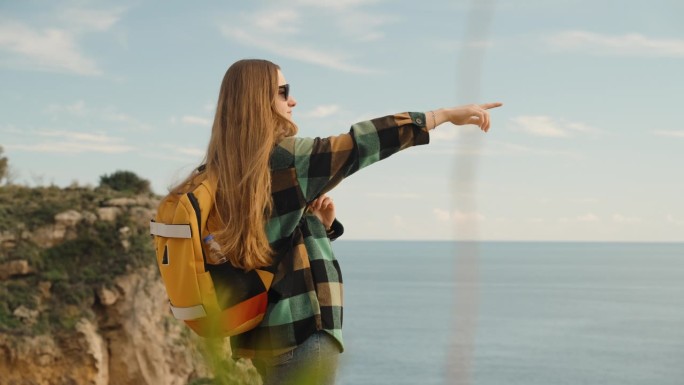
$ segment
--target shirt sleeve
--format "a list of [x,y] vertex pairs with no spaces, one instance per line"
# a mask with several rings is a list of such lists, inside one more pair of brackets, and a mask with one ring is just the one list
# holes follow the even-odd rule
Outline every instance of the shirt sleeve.
[[429,143],[429,136],[424,113],[404,112],[354,124],[348,133],[325,138],[294,138],[288,143],[281,143],[281,145],[292,146],[289,150],[294,156],[294,162],[298,183],[307,203],[333,188],[348,176],[363,168],[388,157],[406,148]]
[[340,237],[344,232],[344,227],[341,222],[340,222],[335,218],[333,222],[330,227],[330,230],[325,232],[330,240],[331,241],[333,241]]

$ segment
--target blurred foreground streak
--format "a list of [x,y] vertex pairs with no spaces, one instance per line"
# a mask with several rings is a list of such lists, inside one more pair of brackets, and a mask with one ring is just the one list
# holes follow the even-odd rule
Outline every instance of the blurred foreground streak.
[[[474,385],[476,335],[479,309],[479,254],[478,241],[480,236],[478,225],[477,186],[478,164],[480,154],[485,138],[480,130],[464,130],[459,134],[451,183],[452,211],[457,219],[454,224],[455,235],[454,239],[467,240],[456,243],[455,252],[455,280],[452,310],[450,345],[445,373],[446,383],[457,385]],[[484,58],[496,0],[472,0],[463,39],[459,42],[461,49],[456,65],[457,75],[456,95],[458,100],[456,104],[485,102],[481,99],[481,83]]]

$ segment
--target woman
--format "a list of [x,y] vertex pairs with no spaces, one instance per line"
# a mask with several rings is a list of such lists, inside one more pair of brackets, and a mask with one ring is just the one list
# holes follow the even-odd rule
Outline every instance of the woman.
[[[243,60],[232,64],[223,79],[203,172],[217,179],[216,209],[221,226],[214,236],[221,249],[221,254],[234,266],[247,270],[266,267],[276,274],[269,294],[269,306],[264,320],[257,328],[230,338],[234,356],[251,358],[266,384],[333,384],[339,355],[343,349],[342,328],[342,279],[339,265],[332,252],[329,239],[336,236],[332,223],[322,224],[323,218],[334,218],[334,207],[324,194],[352,173],[408,147],[428,143],[430,130],[447,121],[457,125],[476,124],[485,132],[490,128],[488,109],[502,105],[497,103],[441,109],[422,113],[403,113],[354,124],[349,133],[327,138],[296,138],[297,128],[292,119],[292,110],[297,104],[279,67],[266,60]],[[187,181],[175,188],[181,190]]]

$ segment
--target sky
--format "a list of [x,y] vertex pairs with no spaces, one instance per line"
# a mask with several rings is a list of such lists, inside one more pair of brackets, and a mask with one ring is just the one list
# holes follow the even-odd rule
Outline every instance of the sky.
[[32,186],[98,185],[100,176],[127,169],[149,180],[158,195],[200,164],[207,144],[221,80],[231,63],[244,58],[266,58],[280,65],[298,103],[292,113],[302,136],[328,136],[346,132],[354,122],[404,111],[423,111],[469,103],[502,101],[506,105],[491,112],[492,128],[486,135],[475,128],[444,125],[432,132],[430,145],[409,149],[353,175],[331,192],[347,239],[574,241],[684,242],[684,181],[680,170],[684,164],[684,121],[681,104],[684,87],[684,3],[678,0],[630,1],[546,0],[436,1],[328,0],[167,2],[17,1],[0,0],[0,144],[9,160],[12,182]]

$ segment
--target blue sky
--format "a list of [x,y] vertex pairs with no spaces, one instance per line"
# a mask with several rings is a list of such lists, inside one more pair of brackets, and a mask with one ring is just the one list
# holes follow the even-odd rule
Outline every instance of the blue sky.
[[684,123],[680,104],[684,87],[684,3],[678,0],[641,2],[568,0],[468,1],[295,0],[242,2],[171,2],[131,1],[112,2],[60,1],[1,2],[0,9],[0,142],[9,158],[14,182],[32,185],[97,184],[100,175],[129,169],[150,180],[158,194],[200,162],[207,142],[220,82],[229,64],[243,58],[266,58],[280,64],[298,102],[293,114],[303,136],[327,136],[344,132],[356,121],[407,110],[421,111],[469,102],[504,101],[505,107],[492,112],[493,126],[487,135],[469,127],[440,126],[433,134],[430,145],[408,150],[353,176],[332,192],[348,239],[448,239],[636,241],[684,241],[684,186],[680,169],[684,164]]

